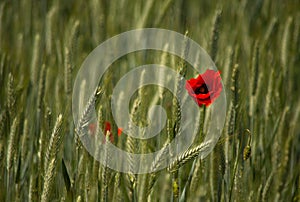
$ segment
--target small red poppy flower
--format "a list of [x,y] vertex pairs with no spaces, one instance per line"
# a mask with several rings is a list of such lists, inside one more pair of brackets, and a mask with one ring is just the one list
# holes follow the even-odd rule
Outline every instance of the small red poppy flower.
[[[107,121],[105,122],[104,135],[108,134],[106,133],[109,132],[109,137],[111,142],[115,141],[114,140],[113,134],[112,134],[111,130],[111,126],[110,122]],[[106,140],[104,137],[104,144]]]
[[[106,121],[104,124],[104,132],[103,143],[107,142],[106,141],[105,134],[106,136],[107,132],[109,132],[109,136],[110,142],[114,143],[114,138],[113,134],[111,130],[111,126],[110,122]],[[96,133],[96,129],[97,131],[96,127],[97,127],[96,123],[90,123],[88,127],[88,133],[92,136],[94,136]],[[122,128],[118,128],[117,134],[118,134],[119,137],[122,134],[123,130]]]
[[110,122],[106,121],[105,124],[105,129],[104,127],[105,134],[108,130],[110,133],[111,129],[111,125]]
[[121,136],[121,135],[123,131],[123,129],[122,128],[118,128],[117,134],[119,135],[117,136]]
[[199,106],[206,105],[204,106],[209,106],[220,94],[222,90],[222,86],[221,79],[219,71],[215,71],[213,70],[207,69],[205,73],[201,74],[196,78],[193,78],[187,81],[185,87],[187,90],[189,94],[195,101]]

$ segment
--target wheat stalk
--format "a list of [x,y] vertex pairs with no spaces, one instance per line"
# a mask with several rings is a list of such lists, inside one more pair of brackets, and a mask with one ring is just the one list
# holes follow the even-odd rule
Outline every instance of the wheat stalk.
[[41,38],[39,34],[36,34],[34,40],[33,51],[31,63],[31,74],[30,76],[32,85],[33,85],[38,82],[37,81],[39,73],[40,57],[40,56]]
[[53,187],[56,174],[56,168],[57,160],[56,158],[52,158],[49,162],[45,176],[43,189],[41,197],[41,201],[44,202],[51,201],[51,195]]
[[16,93],[15,89],[14,78],[12,74],[10,72],[8,76],[7,91],[7,106],[10,118],[11,120],[15,114],[16,98]]
[[262,201],[264,201],[262,202],[267,201],[267,194],[269,191],[271,184],[272,179],[274,174],[274,172],[272,171],[269,176],[264,187],[262,191]]
[[221,22],[222,10],[217,10],[215,14],[213,27],[212,32],[211,46],[210,55],[213,61],[217,60],[216,59],[218,48],[219,33]]
[[211,141],[207,141],[195,147],[184,152],[177,157],[176,158],[175,160],[170,163],[167,169],[168,171],[172,172],[176,171],[187,162],[192,159],[196,158],[199,154],[207,149],[211,145]]
[[108,167],[108,163],[110,156],[108,146],[110,140],[109,138],[111,134],[110,131],[107,131],[105,135],[106,142],[105,145],[105,154],[104,156],[105,162],[102,173],[102,190],[101,201],[103,202],[107,202],[108,200],[108,193],[109,187],[108,182],[110,175],[109,169]]
[[53,26],[54,22],[53,22],[56,16],[55,16],[57,12],[57,6],[55,5],[53,5],[51,9],[48,12],[46,18],[45,35],[46,35],[45,39],[46,47],[46,52],[49,56],[52,52],[52,48],[53,34]]
[[102,91],[100,89],[96,89],[92,95],[90,97],[81,116],[79,120],[75,130],[79,136],[82,136],[86,134],[83,132],[85,127],[87,126],[88,122],[89,115],[91,111],[94,107],[96,99],[102,94]]
[[287,20],[284,31],[283,36],[281,51],[281,63],[283,71],[283,77],[286,78],[288,69],[288,57],[287,57],[289,53],[289,47],[288,49],[290,38],[290,31],[293,18],[291,17],[290,16]]
[[11,169],[12,169],[14,164],[13,163],[17,150],[18,133],[17,129],[19,122],[18,118],[16,116],[16,119],[15,117],[11,126],[10,133],[8,141],[7,158],[6,166],[9,173],[10,171],[11,173]]
[[47,69],[46,71],[46,66],[47,65],[43,64],[41,70],[39,78],[38,96],[37,106],[39,110],[41,110],[43,102],[45,91],[45,85],[46,73]]

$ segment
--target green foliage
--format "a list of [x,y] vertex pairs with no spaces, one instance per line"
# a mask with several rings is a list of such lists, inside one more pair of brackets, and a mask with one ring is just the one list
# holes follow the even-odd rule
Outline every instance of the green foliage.
[[[300,101],[300,81],[300,24],[299,1],[280,1],[262,0],[198,1],[153,0],[145,1],[134,0],[48,1],[21,0],[23,1],[0,1],[0,107],[0,201],[171,201],[214,201],[300,201],[300,129],[299,125]],[[180,156],[165,169],[159,172],[139,175],[120,173],[103,166],[90,155],[81,144],[78,136],[81,132],[81,125],[74,127],[71,108],[72,85],[77,72],[86,56],[103,41],[122,32],[142,27],[155,27],[173,30],[185,34],[206,49],[214,60],[223,78],[228,102],[226,123],[221,137],[212,154],[203,160],[197,159],[197,153],[206,146],[198,142]],[[131,99],[130,110],[133,119],[138,126],[147,125],[146,108],[152,104],[160,104],[166,109],[169,120],[159,137],[146,140],[138,140],[123,134],[117,137],[117,127],[113,121],[110,106],[110,97],[114,85],[131,67],[147,63],[165,64],[175,69],[188,79],[196,75],[191,65],[174,56],[160,51],[148,51],[146,58],[144,52],[135,52],[121,58],[113,64],[100,82],[101,89],[90,99],[91,103],[96,100],[101,128],[106,120],[112,123],[112,134],[116,145],[125,150],[138,153],[147,153],[164,148],[153,164],[153,168],[159,167],[162,155],[172,155],[165,145],[181,131],[178,124],[181,118],[178,102],[168,90],[148,86],[139,90]],[[204,109],[199,119],[199,137],[205,135]],[[106,151],[106,161],[113,157]],[[79,97],[85,94],[82,84]],[[82,125],[87,120],[82,116]]]

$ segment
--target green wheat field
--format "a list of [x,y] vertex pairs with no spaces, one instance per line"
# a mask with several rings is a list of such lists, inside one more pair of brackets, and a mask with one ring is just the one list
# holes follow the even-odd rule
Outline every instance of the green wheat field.
[[[190,0],[131,0],[92,0],[88,1],[54,0],[0,0],[0,191],[0,201],[189,201],[300,201],[300,1],[294,0],[232,0],[226,1]],[[104,166],[93,158],[86,150],[79,139],[80,127],[74,124],[72,114],[72,90],[77,73],[88,54],[102,42],[120,33],[134,29],[154,27],[175,31],[191,38],[205,49],[220,71],[226,94],[226,119],[222,134],[212,153],[203,159],[198,158],[201,140],[205,137],[208,114],[203,108],[198,118],[197,139],[188,150],[180,155],[164,169],[154,173],[142,174],[122,173]],[[113,119],[110,104],[112,91],[120,78],[134,66],[146,64],[163,64],[175,70],[187,79],[198,76],[192,66],[176,56],[160,51],[149,50],[131,53],[114,62],[99,82],[99,90],[94,98],[100,130],[106,130],[106,140],[131,153],[148,153],[161,149],[179,133],[181,117],[178,111],[179,105],[175,95],[166,90],[152,85],[141,88],[131,97],[129,108],[131,117],[136,125],[143,126],[148,125],[146,113],[152,103],[160,103],[166,110],[168,117],[167,124],[158,137],[147,140],[139,140],[125,134],[118,134],[118,128]],[[107,151],[104,159],[116,158]],[[159,156],[151,166],[160,166]],[[111,126],[110,130],[105,129],[108,121]],[[137,82],[147,75],[141,75]],[[89,133],[96,129],[89,127]],[[80,94],[85,90],[83,85]],[[166,152],[160,155],[170,155]]]

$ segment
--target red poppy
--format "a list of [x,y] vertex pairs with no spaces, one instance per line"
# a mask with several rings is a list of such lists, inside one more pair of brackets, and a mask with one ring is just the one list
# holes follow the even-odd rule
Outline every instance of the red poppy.
[[[112,133],[111,130],[111,126],[110,122],[106,121],[104,124],[104,134],[105,136],[108,131],[110,133],[109,136],[111,142],[114,142],[114,138]],[[96,134],[96,123],[90,123],[88,127],[89,134],[93,136]],[[122,132],[122,129],[118,129],[118,136],[120,136]],[[104,136],[103,141],[104,144],[106,140]]]
[[122,136],[121,135],[123,131],[123,129],[122,128],[118,128],[118,133],[117,131],[118,136]]
[[[107,121],[105,122],[104,135],[108,134],[106,133],[109,132],[109,137],[111,142],[115,141],[114,140],[113,134],[112,134],[111,130],[111,126],[110,122]],[[104,137],[104,144],[106,140]]]
[[197,78],[193,78],[187,81],[185,86],[189,94],[195,101],[199,106],[206,105],[204,106],[209,106],[220,94],[222,90],[222,86],[220,74],[218,71],[207,69],[205,73],[199,75]]
[[[104,130],[105,136],[108,130],[110,132],[109,137],[111,142],[114,142],[114,137],[111,131],[111,126],[110,122],[106,121],[105,124],[105,128]],[[122,128],[118,128],[117,133],[118,137],[121,136],[121,135],[123,131],[123,130]],[[105,138],[104,141],[105,143]]]

